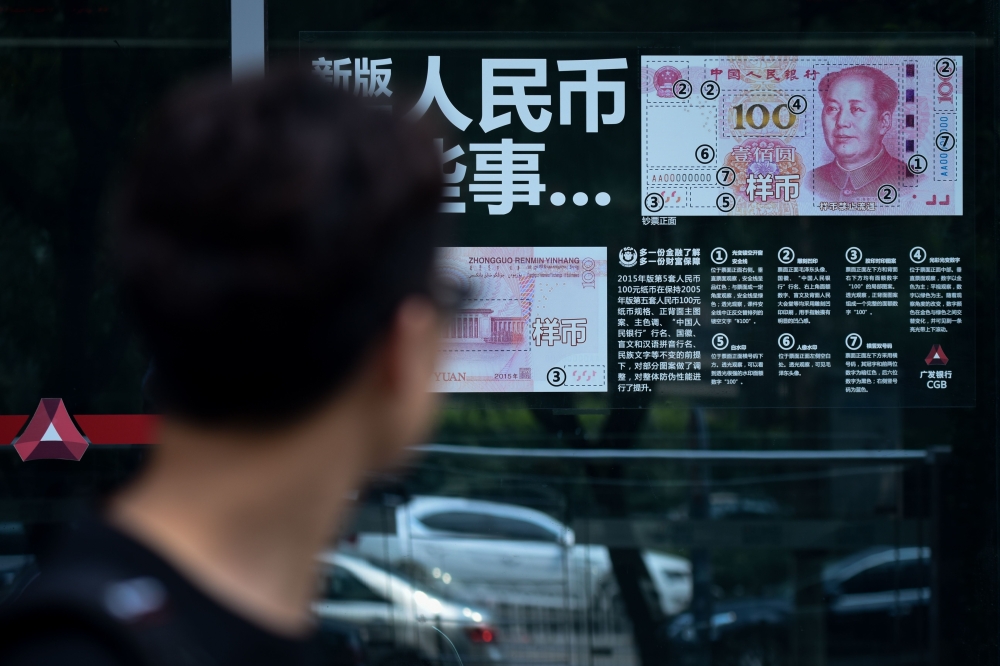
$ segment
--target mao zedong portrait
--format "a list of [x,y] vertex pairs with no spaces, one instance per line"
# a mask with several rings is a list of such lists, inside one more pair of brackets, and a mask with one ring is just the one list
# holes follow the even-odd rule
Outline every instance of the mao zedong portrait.
[[892,125],[893,115],[898,102],[899,91],[895,82],[883,72],[872,67],[860,65],[829,73],[820,80],[818,91],[823,105],[821,116],[824,138],[835,159],[815,169],[807,181],[820,199],[827,201],[852,201],[876,197],[879,187],[886,183],[898,188],[907,176],[907,167],[903,162],[890,155],[883,142]]

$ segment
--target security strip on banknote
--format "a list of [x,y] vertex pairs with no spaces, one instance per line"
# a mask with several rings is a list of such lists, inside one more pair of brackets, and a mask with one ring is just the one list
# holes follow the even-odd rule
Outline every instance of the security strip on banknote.
[[441,249],[440,266],[445,279],[454,282],[468,297],[457,310],[447,328],[432,388],[438,392],[606,392],[608,384],[607,349],[607,251],[605,247],[467,247]]
[[643,216],[708,215],[962,215],[962,58],[957,56],[828,56],[645,56],[641,57]]

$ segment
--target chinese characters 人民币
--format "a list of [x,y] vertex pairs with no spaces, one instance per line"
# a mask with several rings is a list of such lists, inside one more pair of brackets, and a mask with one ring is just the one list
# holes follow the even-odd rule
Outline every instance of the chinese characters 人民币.
[[834,156],[834,160],[816,168],[808,176],[806,181],[819,198],[829,201],[844,202],[875,198],[881,185],[888,184],[898,187],[909,174],[904,163],[890,154],[883,141],[893,126],[892,117],[899,100],[898,85],[882,71],[865,65],[857,65],[827,74],[820,80],[818,91],[822,102],[821,117],[823,133],[826,144]]
[[[548,191],[541,175],[541,156],[546,150],[544,141],[515,142],[513,138],[497,136],[498,142],[481,141],[445,146],[443,137],[436,142],[441,156],[444,186],[440,213],[466,213],[466,202],[461,198],[469,164],[457,161],[468,153],[475,153],[475,171],[465,186],[475,203],[486,203],[488,215],[508,215],[517,204],[541,206],[543,193]],[[481,58],[481,118],[477,126],[484,134],[507,129],[514,123],[514,114],[527,131],[543,135],[557,115],[553,113],[553,95],[548,93],[549,61],[545,58]],[[578,119],[582,112],[585,134],[597,134],[601,126],[621,124],[625,117],[625,90],[624,71],[628,69],[627,58],[613,58],[556,60],[556,69],[560,74],[558,85],[558,125],[573,125],[575,99]],[[391,88],[393,58],[347,57],[330,59],[322,55],[311,61],[313,73],[336,87],[368,99],[372,106],[391,112],[400,97],[392,98]],[[473,121],[454,104],[446,91],[442,76],[442,59],[440,55],[427,55],[426,77],[418,101],[403,114],[411,120],[419,120],[433,107],[460,132],[467,131]],[[607,206],[611,196],[606,192],[596,192],[592,200],[599,206]],[[549,200],[557,207],[567,200],[562,192],[552,192]],[[585,205],[591,198],[581,191],[572,200],[578,206]],[[599,98],[609,98],[610,106],[599,108]]]

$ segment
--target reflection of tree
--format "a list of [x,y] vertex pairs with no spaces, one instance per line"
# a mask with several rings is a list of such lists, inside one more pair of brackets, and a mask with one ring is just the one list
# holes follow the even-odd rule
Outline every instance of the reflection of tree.
[[217,38],[227,35],[228,12],[176,0],[154,7],[145,2],[96,8],[85,2],[68,0],[33,22],[5,14],[5,35],[65,40],[58,48],[27,46],[11,52],[0,70],[5,92],[0,111],[5,127],[17,131],[0,135],[0,226],[5,242],[0,254],[8,278],[0,290],[4,316],[0,329],[0,390],[5,414],[30,411],[41,395],[64,397],[71,411],[139,411],[139,388],[144,362],[131,343],[127,328],[116,308],[103,243],[103,224],[107,209],[104,199],[112,169],[133,139],[140,119],[174,80],[227,54],[224,38],[217,41],[217,49],[164,49],[156,39],[124,49],[109,38],[106,44],[82,45],[81,41],[99,42],[104,34],[136,41],[168,33],[171,38],[204,35],[207,27]]
[[[666,618],[662,611],[657,592],[635,539],[626,539],[627,547],[614,546],[608,548],[612,569],[626,613],[632,625],[633,637],[643,666],[652,666],[663,662],[663,646],[659,639],[662,634]],[[646,405],[633,409],[613,409],[603,424],[598,437],[590,439],[584,437],[584,430],[578,416],[549,409],[534,410],[535,417],[561,445],[578,449],[597,448],[632,449],[638,433],[646,419]],[[621,464],[592,462],[584,465],[595,505],[609,517],[620,521],[617,529],[632,530],[626,486],[620,483],[625,477],[625,468]],[[560,396],[566,398],[566,407],[571,406],[567,396]]]
[[[6,38],[40,39],[41,44],[4,48],[0,67],[0,213],[0,261],[5,279],[0,284],[0,414],[32,414],[40,397],[63,397],[72,413],[141,411],[139,387],[146,362],[133,343],[116,305],[103,242],[103,223],[107,213],[104,197],[113,169],[135,137],[141,120],[157,99],[179,79],[212,65],[228,64],[229,4],[173,0],[156,3],[94,3],[68,0],[51,2],[44,12],[1,13],[0,25]],[[99,495],[137,466],[143,455],[139,451],[121,450],[113,452],[90,451],[80,463],[48,462],[23,466],[12,451],[0,461],[0,497],[14,497],[18,518],[28,522],[65,517],[72,509],[51,500],[69,495],[91,497]],[[162,39],[189,40],[193,48],[166,48]],[[46,498],[44,509],[32,510],[26,498]],[[123,37],[127,46],[115,45]]]
[[106,325],[104,339],[97,345],[89,344],[92,316],[92,295],[94,291],[99,248],[98,225],[98,209],[113,157],[122,138],[122,129],[130,106],[126,97],[134,89],[137,72],[145,59],[142,51],[111,65],[122,85],[110,94],[96,95],[93,87],[79,84],[86,79],[87,54],[81,49],[66,48],[61,51],[59,86],[76,158],[67,204],[61,215],[48,221],[60,285],[59,309],[62,321],[59,327],[58,358],[47,381],[46,390],[69,394],[75,409],[88,411],[93,392],[81,390],[102,374],[102,369],[117,366],[126,341],[121,318],[113,315]]

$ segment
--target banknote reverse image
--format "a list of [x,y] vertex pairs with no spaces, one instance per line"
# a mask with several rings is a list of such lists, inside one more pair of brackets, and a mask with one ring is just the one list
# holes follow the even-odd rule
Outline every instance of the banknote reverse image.
[[830,56],[645,56],[641,57],[643,215],[756,215],[962,215],[962,59],[957,56]]
[[445,335],[438,368],[434,375],[433,390],[442,392],[607,392],[607,251],[605,247],[466,247],[442,249],[441,269],[446,279],[455,282],[468,296],[455,313]]

